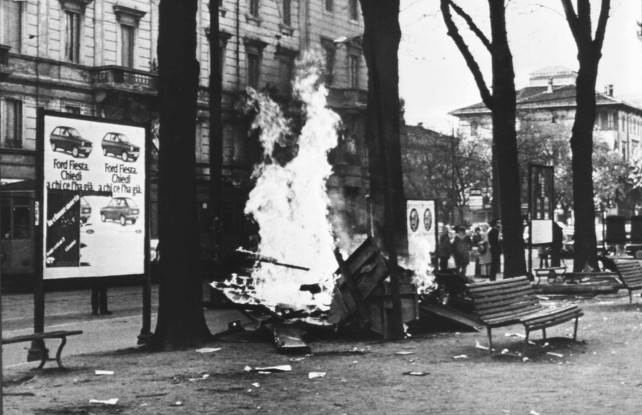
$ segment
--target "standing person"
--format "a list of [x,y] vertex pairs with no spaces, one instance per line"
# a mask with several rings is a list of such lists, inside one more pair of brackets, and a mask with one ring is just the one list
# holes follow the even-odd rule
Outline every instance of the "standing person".
[[470,260],[470,250],[471,246],[470,237],[466,235],[466,229],[462,226],[455,226],[455,237],[452,246],[453,255],[456,267],[456,273],[465,278],[466,274],[466,269]]
[[[476,246],[480,251],[481,247],[480,245],[483,240],[483,236],[481,232],[481,227],[475,227],[473,233],[471,240],[473,250]],[[479,278],[481,269],[480,270],[479,250],[478,253],[475,257],[475,261],[474,276]]]
[[563,230],[557,222],[553,222],[553,241],[551,247],[551,267],[559,267],[561,264],[561,254],[563,246],[563,241],[564,237]]
[[490,255],[491,255],[490,270],[489,276],[491,281],[495,281],[497,273],[501,271],[501,256],[502,252],[501,241],[501,223],[498,219],[493,219],[490,224],[492,226],[488,232],[488,239]]
[[449,230],[447,225],[443,225],[441,229],[439,236],[438,245],[439,269],[440,271],[444,271],[448,270],[448,261],[452,253],[452,247],[449,235]]
[[488,239],[488,231],[487,233],[482,234],[483,240],[478,244],[479,248],[479,255],[480,277],[485,278],[489,278],[490,274],[491,255],[490,253]]
[[104,315],[108,315],[113,313],[108,310],[107,301],[107,287],[101,284],[98,285],[91,288],[91,302],[92,314],[95,315],[99,314]]

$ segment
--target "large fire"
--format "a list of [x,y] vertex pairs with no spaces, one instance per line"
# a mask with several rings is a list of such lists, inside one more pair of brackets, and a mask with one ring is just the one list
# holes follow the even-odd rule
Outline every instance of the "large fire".
[[[297,64],[297,73],[293,85],[293,96],[302,103],[303,123],[299,136],[294,138],[290,123],[279,106],[266,95],[248,88],[247,106],[255,112],[252,129],[260,134],[259,140],[263,148],[263,161],[257,165],[253,174],[256,183],[244,210],[259,226],[259,241],[256,257],[270,259],[258,262],[250,277],[233,275],[229,280],[216,286],[224,291],[233,301],[259,303],[273,309],[282,305],[297,310],[329,310],[336,278],[337,262],[333,252],[338,242],[354,241],[354,235],[333,235],[330,213],[330,200],[326,183],[332,172],[332,167],[328,161],[328,153],[337,145],[340,117],[326,106],[327,91],[320,79],[322,74],[322,60],[319,54],[308,51]],[[278,151],[285,146],[296,149],[286,162]],[[315,287],[308,291],[301,291],[302,286]],[[292,268],[274,263],[296,265]]]

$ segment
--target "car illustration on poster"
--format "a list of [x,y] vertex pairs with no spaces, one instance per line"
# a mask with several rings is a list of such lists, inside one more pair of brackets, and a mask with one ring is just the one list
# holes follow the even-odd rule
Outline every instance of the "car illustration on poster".
[[82,224],[86,224],[88,221],[91,214],[92,208],[84,197],[80,199],[81,206],[80,204],[80,217]]
[[67,152],[70,152],[73,157],[77,158],[81,156],[88,157],[93,148],[92,142],[82,137],[76,129],[68,126],[56,126],[50,134],[50,143],[51,147],[54,152],[60,150]]
[[132,144],[124,134],[115,132],[109,132],[103,137],[101,145],[105,156],[110,155],[121,158],[124,161],[135,161],[138,159],[140,152],[140,147]]
[[100,209],[101,222],[106,222],[107,220],[118,221],[122,226],[126,225],[128,221],[135,224],[139,216],[139,209],[134,200],[128,197],[113,197],[108,205]]

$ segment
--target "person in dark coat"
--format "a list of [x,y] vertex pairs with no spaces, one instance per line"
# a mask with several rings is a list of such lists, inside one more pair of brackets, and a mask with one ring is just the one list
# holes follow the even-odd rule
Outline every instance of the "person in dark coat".
[[453,255],[458,276],[466,277],[466,269],[470,261],[470,254],[471,244],[470,237],[466,235],[466,229],[462,226],[456,226],[455,229],[456,234],[452,245]]
[[563,239],[564,237],[562,229],[557,223],[558,222],[553,222],[553,230],[551,250],[551,267],[559,267],[561,263],[561,255],[563,244]]
[[441,229],[441,231],[439,235],[438,244],[439,270],[442,271],[448,271],[448,261],[452,254],[452,245],[450,239],[448,226],[444,225]]
[[501,241],[501,223],[498,219],[494,219],[490,223],[491,227],[488,232],[488,236],[489,250],[491,255],[490,272],[489,276],[491,281],[495,281],[497,273],[501,271],[501,256],[502,252]]

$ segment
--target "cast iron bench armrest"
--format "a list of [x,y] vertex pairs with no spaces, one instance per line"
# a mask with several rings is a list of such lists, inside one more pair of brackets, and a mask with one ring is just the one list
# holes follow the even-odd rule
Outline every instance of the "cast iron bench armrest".
[[634,260],[616,260],[614,262],[620,278],[624,286],[629,292],[630,303],[632,303],[632,291],[642,289],[642,267],[638,261]]
[[553,267],[539,268],[533,269],[537,278],[537,284],[539,284],[542,277],[546,277],[550,285],[557,282],[558,277],[562,277],[562,281],[566,275],[567,266],[561,266],[559,267]]
[[35,342],[41,350],[41,361],[37,369],[42,369],[47,361],[47,353],[43,342],[45,339],[58,338],[61,340],[60,344],[56,353],[56,360],[60,368],[64,368],[61,362],[61,354],[63,349],[66,344],[66,340],[67,336],[78,335],[84,332],[80,330],[75,330],[71,331],[57,331],[40,333],[36,333],[6,338],[2,338],[2,345],[7,344],[31,341]]
[[559,307],[544,307],[540,304],[526,276],[495,281],[467,284],[468,293],[473,302],[475,312],[487,329],[489,341],[489,350],[492,356],[492,328],[520,324],[524,325],[526,333],[524,348],[526,350],[530,331],[541,329],[545,340],[546,336],[545,328],[575,319],[574,340],[576,339],[577,328],[579,317],[583,315],[582,311],[575,305],[570,305]]

